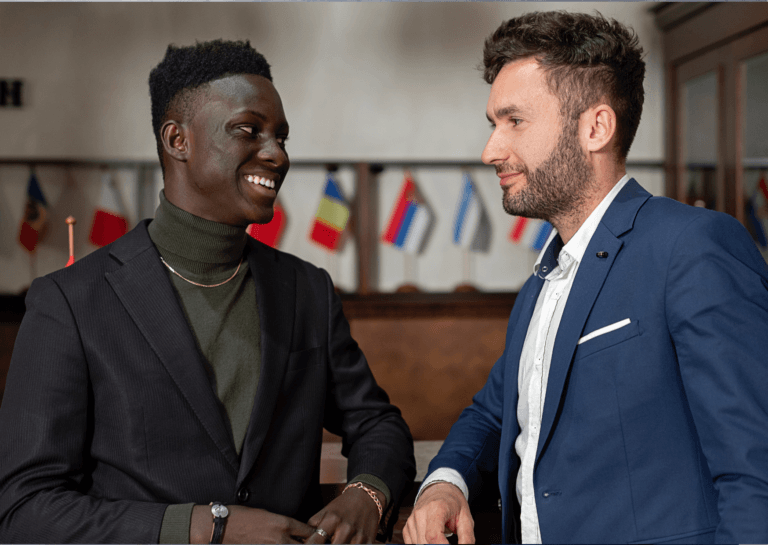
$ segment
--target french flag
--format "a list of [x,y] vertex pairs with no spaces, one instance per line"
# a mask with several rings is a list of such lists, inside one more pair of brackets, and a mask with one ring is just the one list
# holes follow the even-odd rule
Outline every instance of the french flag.
[[116,240],[127,232],[127,221],[122,199],[118,189],[110,173],[105,173],[101,180],[101,192],[99,204],[94,214],[89,239],[94,245],[102,247]]
[[406,173],[405,178],[386,228],[382,236],[382,241],[408,253],[416,254],[420,252],[423,247],[432,220],[431,213],[425,203],[421,202],[414,182],[410,174]]
[[251,237],[274,248],[277,248],[283,233],[286,223],[286,215],[282,206],[276,201],[274,205],[274,214],[272,220],[265,224],[253,224],[249,225],[246,231]]
[[463,248],[470,248],[477,235],[480,228],[483,214],[483,208],[480,197],[472,180],[468,173],[464,173],[461,193],[459,198],[454,216],[453,229],[453,243]]
[[541,250],[552,232],[553,227],[550,223],[543,220],[520,217],[515,217],[509,237],[515,244],[522,244],[537,252]]

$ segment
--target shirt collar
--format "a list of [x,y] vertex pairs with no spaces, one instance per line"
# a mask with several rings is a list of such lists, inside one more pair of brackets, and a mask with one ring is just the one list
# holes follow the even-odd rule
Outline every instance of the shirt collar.
[[[613,187],[580,227],[568,243],[564,245],[556,229],[554,229],[547,240],[534,265],[533,270],[534,274],[543,278],[549,275],[558,267],[565,269],[573,263],[579,263],[582,259],[588,245],[606,211],[617,195],[629,180],[629,176],[625,174]],[[538,275],[541,270],[542,275]]]

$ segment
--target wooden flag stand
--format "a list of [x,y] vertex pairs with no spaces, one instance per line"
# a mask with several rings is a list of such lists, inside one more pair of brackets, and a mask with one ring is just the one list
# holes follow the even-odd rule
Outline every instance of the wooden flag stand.
[[67,267],[73,264],[75,260],[74,255],[74,224],[76,223],[76,219],[72,216],[68,216],[65,220],[68,226],[69,250],[69,259],[67,262],[66,267]]

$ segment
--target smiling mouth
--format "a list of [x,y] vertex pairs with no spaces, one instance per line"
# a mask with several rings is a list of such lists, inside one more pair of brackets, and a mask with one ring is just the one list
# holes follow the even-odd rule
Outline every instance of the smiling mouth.
[[276,185],[275,181],[266,178],[253,175],[246,175],[245,177],[248,182],[256,185],[260,185],[270,189],[275,189]]

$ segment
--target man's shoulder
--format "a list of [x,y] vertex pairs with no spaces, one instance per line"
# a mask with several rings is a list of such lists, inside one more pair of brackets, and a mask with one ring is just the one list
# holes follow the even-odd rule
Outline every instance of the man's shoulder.
[[727,214],[701,207],[691,206],[670,198],[654,196],[648,199],[640,209],[636,219],[635,228],[654,233],[682,233],[687,231],[704,234],[711,230],[717,232],[721,230],[743,230],[743,226],[734,218]]

